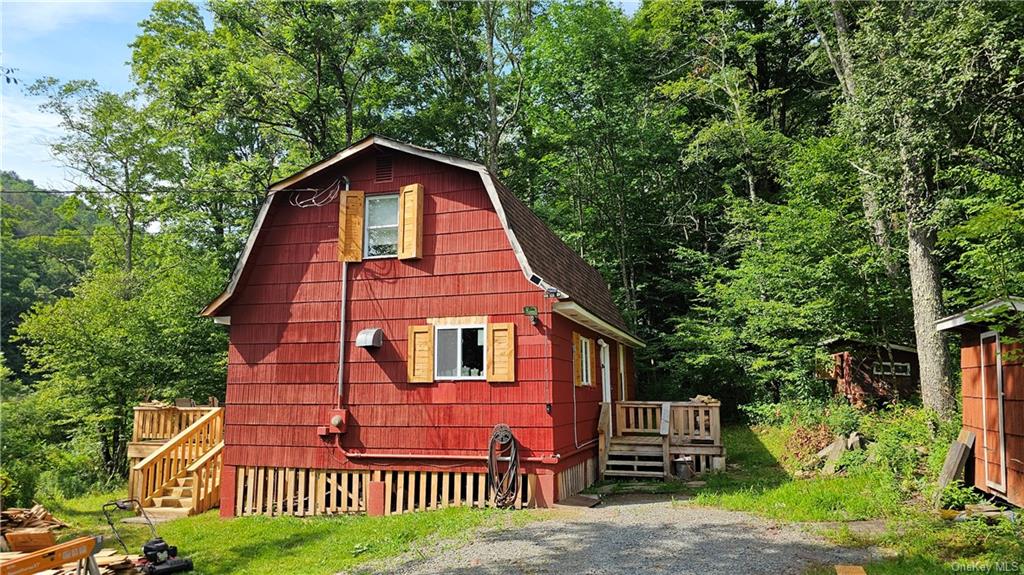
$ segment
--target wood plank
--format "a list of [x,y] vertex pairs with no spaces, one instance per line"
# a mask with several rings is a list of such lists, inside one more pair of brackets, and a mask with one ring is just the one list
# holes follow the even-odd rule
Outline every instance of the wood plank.
[[281,468],[276,468],[277,484],[276,505],[274,511],[274,515],[281,516],[284,512],[285,490],[285,470]]
[[451,473],[447,471],[443,472],[442,485],[442,490],[441,495],[440,504],[442,508],[446,508],[449,506],[450,482]]
[[421,472],[417,472],[419,476],[419,506],[419,510],[425,510],[427,502],[427,488],[428,490],[427,481],[427,472],[419,471]]
[[[266,468],[262,467],[257,468],[256,481],[256,508],[254,512],[257,514],[262,514],[264,510],[264,480]],[[193,485],[194,490],[197,486]]]
[[397,474],[396,508],[396,512],[400,514],[404,512],[405,508],[405,491],[406,471],[398,471]]
[[235,516],[239,516],[243,515],[244,504],[243,499],[244,472],[244,468],[236,468],[236,472],[235,481],[236,485],[235,504]]
[[866,575],[866,572],[863,567],[859,566],[845,565],[836,565],[835,567],[836,575]]
[[958,479],[963,479],[966,463],[970,455],[970,451],[967,446],[959,441],[952,441],[938,479],[936,494],[933,503],[937,508],[941,503],[941,496],[946,487]]

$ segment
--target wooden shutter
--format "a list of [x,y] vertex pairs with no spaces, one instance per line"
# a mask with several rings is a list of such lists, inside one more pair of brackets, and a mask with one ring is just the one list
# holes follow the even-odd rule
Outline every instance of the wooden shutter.
[[598,385],[603,387],[603,377],[600,364],[601,363],[599,346],[595,340],[589,338],[588,343],[590,347],[591,369],[591,385]]
[[363,248],[364,191],[345,191],[340,195],[338,259],[343,262],[362,262]]
[[515,323],[487,323],[487,380],[491,382],[515,382]]
[[579,333],[573,331],[572,338],[572,353],[573,375],[574,386],[582,386],[582,359],[581,338]]
[[420,258],[422,254],[423,188],[422,184],[412,184],[401,188],[399,198],[398,259],[413,259]]
[[433,338],[433,325],[410,325],[408,329],[408,342],[407,373],[409,382],[424,383],[433,382],[434,345]]

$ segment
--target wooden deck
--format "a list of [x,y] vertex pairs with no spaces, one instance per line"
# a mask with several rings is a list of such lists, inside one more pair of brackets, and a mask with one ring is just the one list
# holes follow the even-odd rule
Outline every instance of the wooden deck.
[[720,402],[711,400],[704,402],[649,402],[633,401],[603,404],[599,424],[599,443],[600,473],[602,477],[630,477],[671,479],[675,477],[675,461],[682,460],[694,475],[710,470],[724,469],[726,452],[721,441]]
[[222,407],[180,407],[149,404],[134,407],[133,436],[128,448],[130,467],[129,485],[132,497],[138,499],[146,508],[157,508],[165,515],[189,515],[199,513],[216,506],[219,502],[223,444],[223,426],[224,412]]

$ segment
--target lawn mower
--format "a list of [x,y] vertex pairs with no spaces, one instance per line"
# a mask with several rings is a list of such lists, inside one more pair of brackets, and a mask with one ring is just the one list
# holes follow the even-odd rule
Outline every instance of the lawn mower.
[[103,505],[102,511],[116,539],[124,549],[126,553],[130,553],[127,546],[118,532],[111,514],[115,510],[132,512],[138,510],[150,529],[151,538],[142,547],[142,559],[139,569],[146,575],[163,575],[193,571],[193,561],[189,558],[177,558],[177,548],[168,544],[158,536],[155,526],[138,499],[131,498],[111,501]]

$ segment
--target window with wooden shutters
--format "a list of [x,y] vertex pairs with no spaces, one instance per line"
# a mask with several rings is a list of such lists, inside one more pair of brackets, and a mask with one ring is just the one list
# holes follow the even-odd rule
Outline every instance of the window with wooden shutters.
[[364,244],[365,248],[364,257],[368,259],[395,257],[398,253],[400,229],[399,220],[399,194],[375,194],[365,198],[366,209],[363,224],[365,228]]
[[340,195],[338,245],[338,261],[353,262],[362,261],[363,245],[364,192],[360,191],[347,191]]
[[422,184],[412,184],[401,188],[399,195],[398,259],[415,259],[422,257],[423,203],[424,190]]
[[579,386],[592,386],[594,375],[597,371],[596,359],[593,348],[594,344],[593,340],[581,336],[579,333],[573,332],[573,361],[574,385]]
[[486,325],[435,325],[435,358],[434,378],[439,380],[486,379]]
[[408,345],[407,370],[409,382],[420,383],[434,382],[434,373],[433,369],[434,361],[434,331],[432,325],[413,325],[408,327]]
[[487,380],[493,382],[515,382],[515,323],[488,323],[487,328]]

